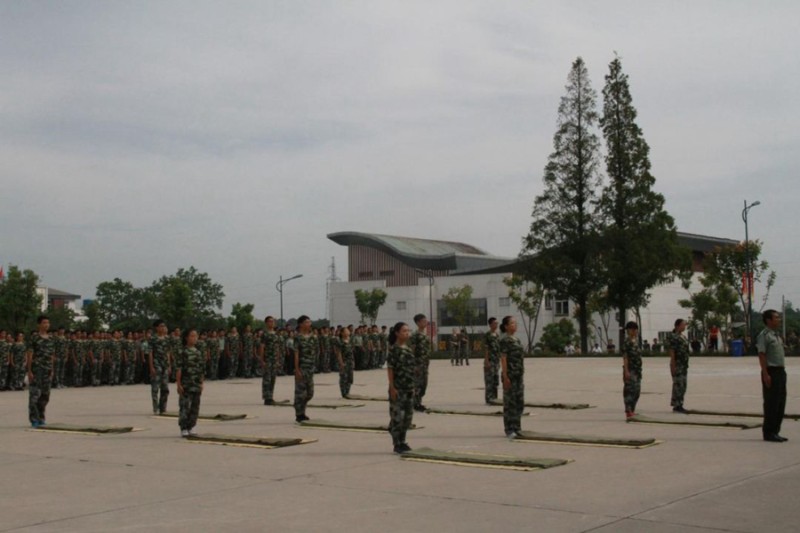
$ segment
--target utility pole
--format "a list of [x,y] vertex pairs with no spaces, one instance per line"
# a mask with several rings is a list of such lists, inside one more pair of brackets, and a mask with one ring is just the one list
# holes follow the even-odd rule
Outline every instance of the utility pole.
[[328,268],[328,277],[326,280],[326,309],[327,319],[332,319],[332,301],[330,297],[330,286],[332,282],[336,282],[341,280],[337,277],[336,270],[335,257],[331,257],[331,262]]
[[760,201],[756,201],[749,205],[747,204],[747,200],[744,200],[744,208],[742,212],[742,217],[745,227],[745,247],[746,269],[746,283],[747,297],[746,322],[747,334],[749,334],[751,346],[755,341],[752,325],[752,316],[753,276],[749,250],[748,214],[751,208],[760,205]]
[[285,325],[283,313],[283,286],[290,281],[296,279],[300,278],[304,275],[299,274],[286,279],[283,279],[282,275],[280,276],[279,281],[276,285],[276,289],[280,295],[280,327],[283,327]]

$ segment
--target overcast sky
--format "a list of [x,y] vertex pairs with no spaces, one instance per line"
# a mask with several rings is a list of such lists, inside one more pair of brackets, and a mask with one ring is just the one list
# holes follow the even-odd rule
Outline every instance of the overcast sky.
[[750,235],[765,241],[765,255],[779,275],[772,302],[778,306],[782,294],[800,305],[798,232],[800,128],[800,63],[797,58],[800,2],[696,1],[510,2],[490,1],[172,2],[162,1],[0,2],[0,264],[34,269],[46,285],[92,297],[98,283],[118,277],[140,286],[192,264],[224,286],[226,316],[234,302],[254,302],[257,316],[278,312],[277,277],[304,274],[285,288],[285,315],[325,316],[325,281],[331,257],[336,257],[339,276],[346,279],[346,250],[325,238],[332,231],[360,231],[467,242],[497,255],[516,256],[529,225],[533,198],[542,191],[542,173],[552,145],[557,109],[572,61],[582,55],[598,94],[615,51],[621,56],[651,155],[654,175],[680,230],[743,240],[742,201],[762,201],[750,214]]

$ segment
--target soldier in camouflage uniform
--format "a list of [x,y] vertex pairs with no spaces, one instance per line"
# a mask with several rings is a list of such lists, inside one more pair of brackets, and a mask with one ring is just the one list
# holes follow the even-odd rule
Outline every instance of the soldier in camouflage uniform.
[[176,385],[179,396],[179,426],[183,437],[196,435],[194,428],[198,419],[206,362],[206,357],[197,347],[198,336],[197,331],[188,327],[183,334],[183,346],[176,359]]
[[216,330],[211,330],[207,343],[209,355],[207,373],[207,378],[211,380],[217,380],[219,371],[220,343]]
[[394,453],[400,454],[412,450],[406,441],[406,435],[411,426],[413,418],[415,390],[417,383],[417,376],[419,369],[419,360],[409,345],[410,330],[407,324],[400,322],[394,326],[389,336],[389,341],[391,345],[387,363],[387,370],[389,386],[389,405],[390,417],[389,432],[392,438]]
[[466,330],[462,329],[459,336],[459,364],[466,364],[466,366],[469,366],[469,361],[471,349],[469,336]]
[[130,385],[134,384],[136,376],[136,372],[139,362],[139,356],[137,342],[133,332],[129,332],[126,339],[123,340],[124,356],[124,383]]
[[119,385],[122,366],[122,352],[123,348],[121,332],[117,330],[113,332],[113,337],[108,341],[109,365],[109,376],[108,381],[111,386]]
[[386,363],[388,352],[388,331],[386,326],[382,326],[379,336],[380,353],[379,360],[379,368],[382,368]]
[[49,319],[42,315],[37,318],[37,332],[30,337],[27,346],[27,362],[26,366],[29,385],[29,400],[28,409],[30,424],[35,428],[46,424],[46,408],[49,402],[55,362],[55,349],[53,338],[49,333]]
[[85,344],[81,337],[81,334],[73,334],[70,338],[72,367],[72,386],[79,387],[83,387],[83,375],[85,355]]
[[498,320],[493,317],[488,320],[489,329],[484,338],[485,351],[484,366],[485,396],[485,401],[487,405],[498,399],[499,359],[499,345],[500,339],[497,332],[498,326]]
[[0,390],[8,390],[8,377],[10,366],[10,345],[6,339],[6,332],[1,330],[0,331]]
[[55,362],[54,377],[52,385],[54,387],[60,389],[64,387],[64,381],[67,357],[68,339],[66,338],[64,328],[59,328],[56,335],[53,338],[55,354]]
[[343,398],[348,398],[354,379],[354,364],[355,366],[353,347],[350,341],[350,330],[346,328],[342,328],[339,334],[339,337],[336,343],[336,355],[339,371],[339,377],[340,393]]
[[431,343],[426,331],[428,324],[428,318],[423,314],[418,314],[414,316],[414,321],[417,329],[410,338],[408,343],[410,348],[413,352],[417,365],[415,372],[414,403],[414,410],[423,412],[427,409],[422,403],[424,397],[427,389],[429,370],[431,349]]
[[91,374],[90,381],[92,386],[99,386],[101,377],[102,365],[104,354],[104,343],[99,332],[94,332],[91,339],[88,344],[91,362],[90,372]]
[[294,353],[295,385],[294,404],[297,423],[309,419],[306,415],[306,407],[308,403],[314,396],[314,371],[319,350],[317,338],[311,335],[311,319],[304,315],[298,318],[298,333],[294,339]]
[[351,341],[353,345],[355,362],[355,368],[358,370],[362,370],[366,368],[365,363],[365,348],[364,346],[365,342],[362,333],[362,327],[360,326],[355,329]]
[[622,347],[623,359],[623,372],[624,386],[623,393],[626,417],[629,418],[636,415],[635,409],[638,402],[641,390],[642,370],[642,361],[641,350],[638,338],[638,325],[633,321],[626,323],[626,340]]
[[[181,333],[181,328],[175,328],[172,333],[170,338],[171,346],[171,351],[174,364],[174,359],[182,348]],[[177,370],[173,364],[171,369],[169,378],[170,382],[176,382],[176,374]]]
[[148,361],[150,377],[153,414],[162,414],[166,412],[169,393],[169,376],[173,361],[171,339],[167,334],[167,328],[163,320],[158,320],[153,324],[157,333],[150,338],[149,345],[150,352]]
[[139,360],[140,378],[142,383],[150,383],[149,360],[150,347],[148,339],[153,335],[150,329],[140,334],[138,344]]
[[690,349],[688,341],[683,335],[687,325],[685,320],[678,318],[675,322],[675,328],[667,340],[667,346],[670,356],[670,369],[673,381],[671,404],[674,412],[687,413],[683,405],[687,387],[688,369],[689,365]]
[[259,357],[262,369],[262,398],[265,405],[272,405],[274,402],[274,389],[276,381],[278,362],[281,354],[279,347],[281,340],[275,331],[275,319],[271,316],[266,316],[265,321],[266,330],[263,335],[259,353]]
[[13,373],[12,381],[14,390],[23,390],[26,371],[26,347],[24,334],[18,333],[16,341],[11,347],[11,362]]
[[[263,378],[263,377],[264,369],[261,363],[261,354],[263,349],[264,335],[264,330],[258,329],[254,336],[254,354],[251,366],[254,377]],[[263,385],[263,379],[262,380]]]
[[510,316],[505,316],[502,321],[500,329],[504,335],[499,344],[500,363],[502,368],[503,390],[503,410],[504,428],[506,436],[511,439],[515,438],[521,431],[521,419],[524,409],[524,350],[519,340],[515,335],[517,328],[516,320]]
[[226,356],[228,357],[229,367],[229,372],[228,377],[233,378],[237,376],[242,347],[239,335],[236,327],[232,327],[226,339],[225,344]]
[[457,364],[461,364],[458,362],[459,354],[459,348],[458,329],[454,328],[451,336],[447,343],[448,350],[450,354],[451,366],[455,366]]
[[252,370],[252,366],[254,354],[254,339],[250,325],[246,325],[244,331],[244,333],[241,339],[242,349],[242,357],[241,355],[242,367],[241,371],[244,378],[249,378],[253,377]]

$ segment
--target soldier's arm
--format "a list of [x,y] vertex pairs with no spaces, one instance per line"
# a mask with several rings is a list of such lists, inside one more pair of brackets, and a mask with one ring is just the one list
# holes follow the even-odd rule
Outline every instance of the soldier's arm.
[[302,378],[302,371],[300,368],[299,359],[300,361],[299,354],[299,349],[295,347],[294,352],[294,360],[295,376],[298,378]]

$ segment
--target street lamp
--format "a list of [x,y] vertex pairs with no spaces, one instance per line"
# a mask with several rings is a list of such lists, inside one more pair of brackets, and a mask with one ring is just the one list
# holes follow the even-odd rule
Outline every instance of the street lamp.
[[752,319],[752,299],[753,289],[752,285],[753,279],[752,267],[750,258],[749,247],[748,214],[749,210],[753,207],[760,205],[760,201],[756,201],[749,205],[744,199],[744,208],[742,212],[742,217],[745,227],[745,244],[746,274],[747,302],[746,319],[747,333],[750,337],[751,344],[753,342]]
[[296,279],[300,278],[304,275],[299,274],[284,280],[281,275],[279,281],[276,285],[276,289],[280,295],[280,324],[282,328],[284,324],[283,311],[283,286],[290,281]]
[[428,278],[429,284],[429,299],[430,313],[429,317],[430,337],[431,344],[434,345],[433,330],[434,332],[433,317],[433,302],[432,293],[434,281],[433,273],[431,269],[423,270],[419,269],[415,269],[415,272],[419,274]]

